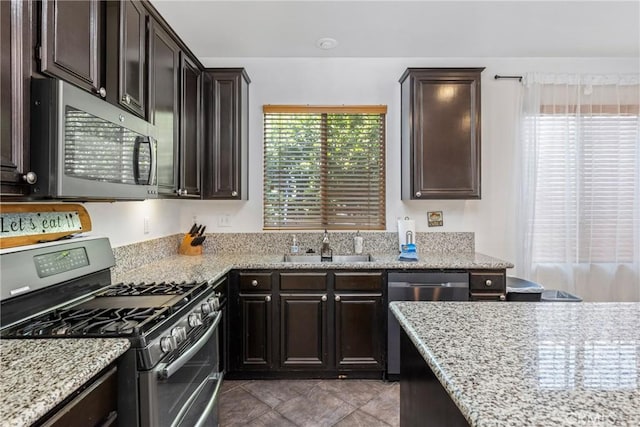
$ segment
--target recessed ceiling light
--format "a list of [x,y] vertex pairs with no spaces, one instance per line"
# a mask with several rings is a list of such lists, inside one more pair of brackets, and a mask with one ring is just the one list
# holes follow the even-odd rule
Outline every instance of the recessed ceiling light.
[[335,48],[338,44],[337,40],[330,38],[324,37],[326,38],[321,38],[317,40],[316,45],[319,49],[327,50]]

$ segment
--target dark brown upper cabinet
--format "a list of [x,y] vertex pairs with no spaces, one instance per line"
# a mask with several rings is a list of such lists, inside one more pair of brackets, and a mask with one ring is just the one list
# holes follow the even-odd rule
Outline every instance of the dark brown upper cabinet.
[[141,117],[146,119],[147,81],[147,68],[146,61],[148,12],[140,1],[128,0],[106,2],[107,28],[106,47],[106,78],[108,91],[107,96],[108,101],[134,113]]
[[28,185],[36,181],[37,177],[33,172],[29,172],[29,100],[30,92],[29,79],[31,72],[33,46],[32,41],[33,3],[29,1],[13,0],[9,1],[0,1],[0,40],[1,46],[0,69],[0,176],[2,197],[22,196],[28,193]]
[[201,117],[201,72],[193,60],[182,52],[181,57],[181,103],[180,126],[180,155],[179,168],[180,184],[177,194],[183,197],[200,197],[200,157]]
[[208,69],[204,71],[211,78],[210,85],[206,83],[204,96],[206,105],[204,122],[205,134],[203,172],[203,199],[223,199],[248,200],[248,129],[249,93],[248,88],[250,80],[245,70],[241,68],[223,68],[221,69]]
[[179,188],[178,164],[179,156],[179,101],[180,49],[166,31],[155,21],[151,19],[149,29],[149,121],[155,125],[157,130],[157,181],[159,194],[168,195],[175,195]]
[[400,79],[401,87],[401,118],[402,200],[439,199],[479,199],[481,179],[480,157],[481,137],[481,98],[480,85],[482,68],[408,68]]
[[40,71],[45,74],[65,80],[105,98],[108,93],[103,85],[102,60],[103,51],[102,47],[103,15],[104,2],[97,0],[44,0],[41,4],[41,37],[40,44],[37,54],[40,60]]

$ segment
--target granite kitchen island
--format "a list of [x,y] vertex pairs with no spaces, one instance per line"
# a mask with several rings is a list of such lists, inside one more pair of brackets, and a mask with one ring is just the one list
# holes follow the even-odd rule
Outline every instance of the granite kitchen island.
[[[401,425],[424,425],[434,413],[435,418],[452,415],[441,413],[446,404],[436,404],[444,397],[457,412],[446,425],[461,423],[479,426],[640,426],[640,303],[539,303],[393,302],[391,309],[406,333],[402,355],[401,406]],[[410,352],[414,350],[428,374],[418,381],[404,376],[415,376],[415,359],[412,363]],[[441,395],[432,392],[434,384],[442,390]],[[433,382],[426,378],[433,372]]]

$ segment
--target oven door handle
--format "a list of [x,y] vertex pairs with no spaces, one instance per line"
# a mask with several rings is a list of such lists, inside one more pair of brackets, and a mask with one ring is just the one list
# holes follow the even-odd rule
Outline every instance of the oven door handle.
[[216,387],[203,412],[197,421],[194,427],[203,427],[208,425],[210,415],[215,408],[218,401],[218,396],[220,392],[221,388],[223,374],[221,372],[216,379],[217,383]]
[[222,318],[222,311],[219,310],[214,321],[205,334],[193,345],[169,365],[165,364],[159,366],[159,372],[158,374],[161,379],[169,379],[173,374],[179,370],[207,343],[217,328]]

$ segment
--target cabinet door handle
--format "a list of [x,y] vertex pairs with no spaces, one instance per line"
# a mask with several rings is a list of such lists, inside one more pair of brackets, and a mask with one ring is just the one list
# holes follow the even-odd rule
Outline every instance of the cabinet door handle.
[[323,295],[321,298],[321,299],[323,302],[327,301],[327,295]]
[[31,171],[23,175],[22,176],[23,181],[24,181],[29,184],[35,184],[37,181],[37,174]]
[[238,195],[237,191],[232,191],[231,194],[234,198],[235,197]]
[[336,295],[334,299],[335,299],[336,303],[337,302],[341,301],[341,297],[338,295]]
[[492,281],[489,279],[488,278],[485,282],[485,284],[487,287],[491,287],[492,285]]
[[258,286],[258,281],[254,279],[254,280],[251,281],[251,285],[254,287]]
[[270,302],[271,301],[271,297],[272,296],[268,295],[265,297],[265,301],[267,302]]
[[126,94],[122,96],[122,100],[127,104],[130,104],[131,100],[130,96],[127,94]]
[[416,192],[415,194],[415,198],[416,197],[420,198],[422,194],[420,193],[422,192]]
[[100,87],[100,88],[95,90],[95,94],[96,92],[100,97],[105,98],[106,98],[107,92],[105,88],[104,87]]
[[180,196],[184,196],[188,195],[188,191],[185,189],[179,189],[178,188],[177,193]]
[[504,295],[500,295],[499,299],[501,300],[499,301],[504,301],[506,300],[506,296]]

